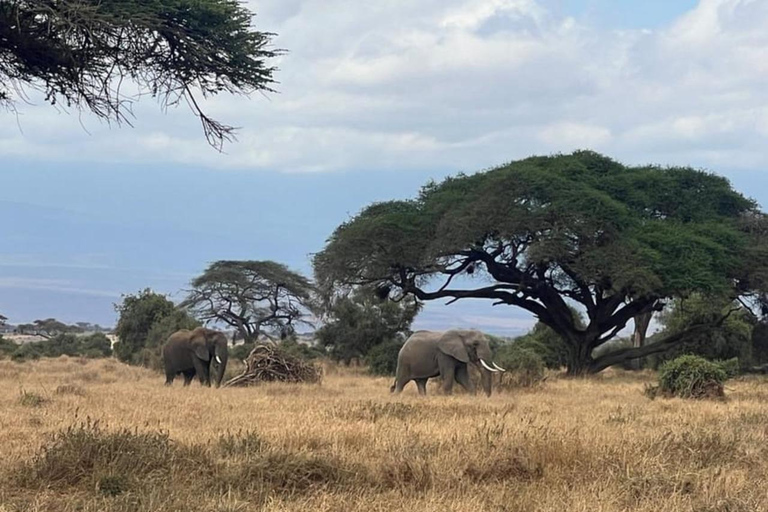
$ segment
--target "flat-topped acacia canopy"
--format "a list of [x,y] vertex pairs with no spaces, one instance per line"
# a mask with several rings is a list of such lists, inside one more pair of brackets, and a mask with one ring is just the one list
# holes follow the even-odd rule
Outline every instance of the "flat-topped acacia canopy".
[[252,13],[237,0],[199,0],[192,3],[169,0],[140,1],[128,0],[4,0],[0,4],[0,103],[14,108],[14,102],[26,86],[41,89],[50,103],[82,108],[105,120],[118,123],[130,122],[131,104],[137,97],[129,84],[137,85],[139,93],[158,98],[164,107],[184,101],[199,118],[209,143],[220,150],[224,141],[232,140],[234,128],[208,117],[201,109],[198,99],[223,92],[246,94],[256,91],[272,91],[274,67],[267,64],[268,60],[280,54],[280,50],[270,48],[272,33],[251,30]]
[[[754,202],[735,191],[724,177],[686,167],[626,166],[594,152],[582,151],[567,155],[528,158],[469,176],[461,175],[424,186],[416,199],[373,204],[335,230],[324,249],[313,258],[317,282],[326,291],[357,285],[376,285],[394,298],[411,293],[421,300],[481,298],[526,309],[563,337],[568,347],[568,371],[573,374],[599,371],[612,364],[660,351],[682,340],[689,331],[654,345],[626,350],[594,359],[591,352],[617,334],[634,316],[658,309],[664,298],[684,296],[692,292],[734,297],[760,287],[768,259],[765,242],[765,217]],[[580,328],[567,303],[577,302],[586,313],[587,325]]]

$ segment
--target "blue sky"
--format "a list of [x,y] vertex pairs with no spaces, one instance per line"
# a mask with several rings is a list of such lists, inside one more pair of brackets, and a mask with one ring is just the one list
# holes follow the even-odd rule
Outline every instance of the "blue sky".
[[[768,133],[767,3],[744,0],[663,1],[555,0],[425,0],[418,2],[351,3],[343,0],[271,0],[248,3],[258,12],[257,27],[279,33],[276,44],[291,51],[279,61],[279,94],[249,98],[221,97],[205,103],[209,114],[242,127],[238,141],[220,155],[205,145],[197,120],[182,107],[162,114],[150,98],[136,105],[135,128],[107,127],[90,116],[56,111],[32,95],[33,105],[21,105],[18,118],[6,112],[0,128],[0,218],[4,219],[0,250],[0,311],[16,323],[52,316],[67,321],[114,322],[113,304],[122,294],[148,287],[177,296],[189,280],[216,259],[275,259],[309,275],[309,259],[337,225],[373,201],[412,197],[424,182],[461,171],[473,172],[525,156],[592,148],[627,163],[685,164],[727,175],[738,189],[768,205],[765,142]],[[425,328],[476,327],[500,334],[521,334],[535,321],[523,312],[472,301],[450,305],[430,303],[416,324]]]

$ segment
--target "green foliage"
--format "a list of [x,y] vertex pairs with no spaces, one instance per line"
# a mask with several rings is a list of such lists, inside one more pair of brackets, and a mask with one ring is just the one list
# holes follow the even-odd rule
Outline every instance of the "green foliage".
[[[279,342],[278,347],[283,354],[297,358],[306,361],[312,361],[325,356],[325,351],[321,348],[299,342],[296,338],[291,336]],[[230,357],[240,361],[246,359],[257,343],[242,343],[229,348]]]
[[262,334],[271,334],[284,338],[292,335],[297,324],[311,325],[307,318],[315,307],[312,294],[314,287],[307,278],[280,263],[268,261],[217,261],[210,265],[203,274],[192,280],[192,289],[181,305],[199,319],[224,323],[237,330],[243,340],[252,344]]
[[229,352],[230,358],[233,358],[239,361],[245,360],[255,346],[255,343],[243,343],[233,346],[229,347]]
[[403,341],[420,309],[420,304],[410,298],[397,302],[380,298],[374,290],[363,288],[357,288],[349,295],[338,297],[333,301],[326,313],[327,319],[324,325],[314,333],[320,345],[326,348],[333,359],[348,363],[354,358],[364,359],[371,349],[380,344],[394,340]]
[[114,348],[116,356],[122,361],[133,364],[141,364],[156,368],[160,348],[169,334],[180,328],[195,327],[199,324],[189,317],[185,312],[177,310],[173,303],[163,295],[155,293],[148,288],[136,295],[127,295],[123,297],[123,302],[115,307],[119,317],[115,331],[118,337],[118,341]]
[[[461,175],[426,185],[416,199],[373,204],[337,228],[313,261],[317,283],[324,290],[338,290],[362,283],[383,288],[392,297],[414,294],[421,300],[480,298],[524,308],[575,346],[566,362],[571,373],[604,369],[589,351],[610,338],[609,334],[637,314],[650,310],[660,298],[686,296],[695,291],[711,294],[742,292],[759,286],[762,266],[768,268],[768,243],[756,250],[759,230],[745,224],[747,217],[764,226],[766,219],[755,203],[736,192],[725,178],[691,168],[629,167],[593,152],[581,151],[568,155],[529,158],[471,175]],[[587,313],[588,329],[583,329],[563,305],[565,300],[578,302]]]
[[515,341],[501,347],[496,354],[495,361],[507,371],[501,375],[501,387],[532,387],[541,383],[545,375],[545,363],[543,359],[539,354]]
[[664,353],[648,357],[648,365],[656,369],[665,362],[685,354],[694,354],[710,360],[725,360],[736,358],[743,364],[747,366],[751,365],[753,360],[752,348],[753,344],[752,333],[754,322],[747,311],[736,304],[698,294],[693,294],[685,300],[676,299],[669,304],[658,318],[665,329],[646,340],[650,343],[669,335],[683,331],[694,325],[707,322],[724,314],[731,308],[738,308],[720,325],[713,326],[705,331],[692,334],[684,339],[679,345]]
[[295,337],[289,337],[280,341],[279,346],[284,353],[291,356],[296,357],[305,361],[311,361],[325,356],[326,354],[322,348],[309,345],[308,344],[299,342]]
[[734,358],[736,357],[726,360],[720,360],[712,361],[716,364],[724,371],[728,379],[738,376],[741,372],[741,364],[738,358]]
[[659,372],[659,390],[665,394],[685,398],[695,398],[718,397],[723,396],[723,384],[727,379],[726,371],[719,365],[696,355],[684,355],[663,364]]
[[[519,347],[527,349],[537,354],[543,361],[547,368],[556,370],[565,366],[567,362],[568,347],[562,337],[551,328],[539,320],[528,333],[515,339],[514,343]],[[570,311],[577,327],[583,330],[584,326],[583,318],[579,312],[571,307]]]
[[396,372],[398,355],[404,343],[400,340],[392,339],[381,343],[372,347],[369,351],[365,359],[366,364],[370,373],[374,375],[385,376],[394,376]]
[[567,359],[567,346],[560,336],[541,322],[537,322],[532,330],[527,334],[516,339],[514,343],[520,347],[528,350],[536,354],[540,357],[547,368],[554,369],[558,369],[566,365]]
[[122,93],[120,84],[129,79],[166,106],[185,101],[200,119],[208,141],[218,147],[232,136],[233,128],[209,118],[200,110],[198,96],[207,97],[224,92],[246,94],[256,91],[271,91],[275,68],[267,65],[267,61],[282,53],[269,47],[273,33],[254,31],[251,26],[253,14],[240,2],[232,0],[200,0],[193,2],[158,0],[142,2],[119,0],[5,0],[0,5],[0,103],[11,103],[14,90],[21,97],[24,84],[41,87],[50,103],[85,108],[101,118],[120,123],[130,117],[131,105],[137,97]]
[[19,345],[10,340],[4,338],[0,335],[0,356],[6,356],[11,354],[16,351],[19,347]]
[[85,357],[92,358],[109,357],[112,353],[110,340],[102,333],[95,333],[90,335],[60,334],[48,339],[35,342],[31,342],[20,345],[13,344],[14,350],[9,346],[4,349],[11,358],[16,361],[32,360],[44,357],[58,357],[63,355],[73,357]]

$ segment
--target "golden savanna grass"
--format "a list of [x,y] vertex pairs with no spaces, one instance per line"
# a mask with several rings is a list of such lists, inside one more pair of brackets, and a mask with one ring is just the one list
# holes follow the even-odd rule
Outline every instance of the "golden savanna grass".
[[491,396],[439,396],[430,385],[431,396],[420,398],[411,384],[401,396],[389,395],[390,379],[369,377],[360,372],[328,368],[322,385],[270,385],[246,389],[209,389],[198,386],[164,388],[162,375],[110,361],[91,361],[65,358],[20,364],[0,360],[0,444],[3,456],[0,471],[0,511],[333,511],[452,510],[475,511],[663,511],[730,512],[768,510],[768,380],[748,378],[728,382],[726,401],[648,400],[642,390],[652,376],[610,371],[591,379],[549,379],[543,387],[528,391],[507,391]]

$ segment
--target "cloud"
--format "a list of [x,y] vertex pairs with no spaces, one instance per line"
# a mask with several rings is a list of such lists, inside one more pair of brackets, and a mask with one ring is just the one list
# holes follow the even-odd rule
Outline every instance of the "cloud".
[[85,295],[97,297],[116,298],[120,298],[120,293],[98,289],[80,287],[77,283],[66,280],[55,279],[22,278],[8,277],[0,277],[0,288],[31,290],[38,290],[52,292],[60,292],[72,294]]
[[266,0],[248,3],[257,11],[256,26],[280,34],[274,43],[290,51],[279,59],[279,94],[250,98],[223,96],[204,102],[209,114],[244,128],[222,156],[205,145],[198,121],[182,107],[162,114],[149,98],[136,105],[136,128],[113,129],[87,115],[63,115],[48,107],[22,105],[19,122],[0,123],[0,155],[59,161],[167,162],[210,167],[292,172],[381,169],[406,170],[411,169],[476,170],[532,154],[563,152],[588,146],[630,163],[687,164],[726,170],[759,168],[768,164],[768,155],[762,149],[768,128],[768,88],[764,87],[768,73],[768,3],[748,0],[701,0],[697,7],[657,29],[617,30],[593,25],[560,11],[548,0],[437,0],[355,3],[339,0]]

